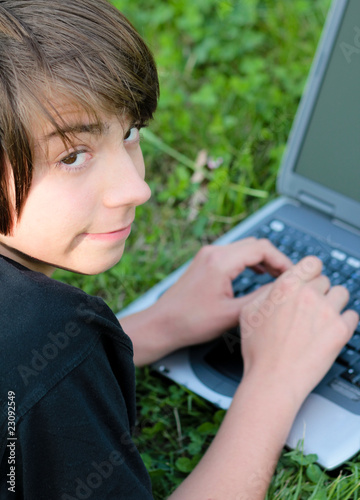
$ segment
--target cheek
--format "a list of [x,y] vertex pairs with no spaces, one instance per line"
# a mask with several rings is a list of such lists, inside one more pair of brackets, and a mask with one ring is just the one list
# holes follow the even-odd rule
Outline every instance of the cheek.
[[64,188],[60,182],[56,183],[42,182],[34,185],[30,192],[17,227],[24,233],[42,234],[46,237],[55,235],[64,235],[67,230],[75,229],[82,224],[92,198],[84,192],[74,189]]

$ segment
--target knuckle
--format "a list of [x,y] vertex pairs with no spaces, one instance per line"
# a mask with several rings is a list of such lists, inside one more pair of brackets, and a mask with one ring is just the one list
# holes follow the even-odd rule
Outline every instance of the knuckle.
[[338,343],[339,347],[341,347],[345,344],[348,339],[349,333],[348,328],[344,321],[343,321],[341,317],[338,316],[337,318],[333,318],[333,327],[336,333],[336,338],[338,339]]
[[340,335],[346,337],[348,336],[348,328],[344,321],[339,318],[338,323],[338,327]]
[[331,287],[331,282],[329,278],[327,276],[323,275],[322,274],[322,279],[324,280],[326,285],[328,289]]
[[308,286],[304,286],[300,289],[299,294],[299,301],[302,305],[307,306],[313,306],[319,299],[319,297],[315,290]]
[[203,245],[199,251],[198,250],[197,256],[198,258],[207,259],[209,254],[212,252],[212,246],[210,245]]
[[350,298],[350,294],[348,290],[344,286],[338,285],[331,288],[331,292],[335,300],[340,303],[340,302],[344,304],[344,305],[348,303]]
[[291,277],[289,273],[284,273],[284,275],[283,275],[275,281],[274,286],[280,293],[286,293],[289,291],[290,285],[290,280],[289,278]]
[[318,257],[310,255],[304,258],[295,266],[298,274],[301,276],[305,277],[313,275],[320,272],[320,271],[322,267],[322,263],[320,259]]
[[207,266],[211,266],[218,263],[219,259],[219,248],[213,245],[204,245],[199,251],[197,255],[198,259],[203,261]]
[[260,238],[259,240],[258,238],[258,243],[263,247],[266,249],[275,248],[276,248],[268,239],[264,238]]
[[297,275],[292,271],[294,270],[288,270],[288,271],[284,273],[277,279],[275,283],[277,288],[284,293],[288,293],[292,290],[293,290],[295,286],[299,284],[299,279]]
[[250,237],[246,237],[243,241],[249,243],[253,243],[259,241],[257,238],[253,236],[248,236]]
[[347,288],[343,286],[336,286],[335,289],[337,289],[338,293],[342,296],[342,298],[348,302],[348,301],[350,298],[350,294]]

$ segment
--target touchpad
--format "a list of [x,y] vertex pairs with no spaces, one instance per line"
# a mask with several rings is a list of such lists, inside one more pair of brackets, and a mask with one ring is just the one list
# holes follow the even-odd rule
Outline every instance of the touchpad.
[[238,327],[225,333],[218,339],[210,343],[194,346],[190,348],[190,362],[193,370],[201,382],[211,389],[223,395],[232,397],[242,377],[243,369],[243,365],[240,350],[240,339]]

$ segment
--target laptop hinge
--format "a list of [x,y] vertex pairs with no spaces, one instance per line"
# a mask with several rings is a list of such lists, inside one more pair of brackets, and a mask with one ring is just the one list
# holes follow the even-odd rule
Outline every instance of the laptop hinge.
[[332,221],[333,224],[346,230],[357,235],[358,237],[360,234],[360,229],[357,227],[350,225],[350,224],[338,219],[335,219],[335,217]]
[[329,215],[333,215],[335,210],[333,205],[332,205],[321,200],[313,196],[303,192],[300,192],[298,198],[301,202],[324,213]]

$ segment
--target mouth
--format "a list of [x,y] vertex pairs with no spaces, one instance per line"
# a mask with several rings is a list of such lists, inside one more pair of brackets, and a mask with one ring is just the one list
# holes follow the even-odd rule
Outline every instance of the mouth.
[[97,233],[84,233],[84,236],[88,239],[94,240],[97,241],[116,241],[124,239],[128,237],[131,231],[132,223],[132,221],[129,225],[123,228],[113,231]]

